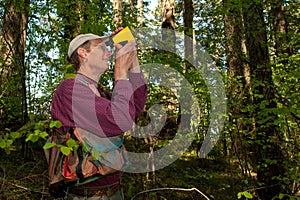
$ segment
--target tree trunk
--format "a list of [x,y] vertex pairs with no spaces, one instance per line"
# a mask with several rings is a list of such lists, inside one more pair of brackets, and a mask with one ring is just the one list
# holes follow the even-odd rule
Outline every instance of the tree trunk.
[[176,39],[174,29],[175,31],[175,15],[174,17],[175,9],[175,4],[174,0],[163,0],[161,1],[162,15],[162,41],[163,41],[165,45],[164,45],[168,51],[175,52],[175,45]]
[[185,58],[191,57],[194,56],[193,51],[193,23],[194,9],[193,0],[183,0],[183,12],[184,30],[184,35],[189,37],[189,39],[185,37],[184,44],[184,54]]
[[281,192],[281,182],[277,178],[284,174],[283,161],[283,153],[281,149],[281,145],[282,137],[276,124],[278,117],[273,110],[276,109],[275,92],[270,62],[267,37],[263,11],[264,5],[262,0],[257,1],[245,0],[244,2],[243,13],[245,25],[246,43],[249,60],[251,79],[251,87],[253,94],[253,98],[255,109],[253,113],[256,128],[255,133],[255,144],[253,144],[253,155],[252,162],[257,172],[257,182],[264,185],[258,191],[259,197],[264,200],[268,200]]
[[288,28],[285,14],[285,10],[284,1],[282,0],[279,0],[275,1],[271,8],[271,15],[274,35],[275,45],[275,53],[277,57],[280,54],[285,53],[289,54],[291,53],[287,47],[288,47],[288,37],[287,32],[288,34]]
[[0,95],[1,99],[0,108],[0,129],[9,128],[12,130],[17,130],[26,123],[28,118],[26,98],[26,69],[24,60],[25,58],[26,31],[28,20],[29,0],[25,0],[21,3],[16,1],[11,0],[6,2],[0,40],[0,50],[3,60],[0,61],[1,88]]
[[144,4],[143,6],[143,0],[138,0],[137,3],[137,14],[138,12],[137,17],[138,28],[139,27],[143,27],[144,18],[143,13]]
[[57,12],[58,16],[64,20],[63,33],[63,37],[66,41],[70,41],[65,43],[65,45],[60,51],[64,53],[67,52],[68,47],[69,43],[74,37],[80,33],[81,26],[80,25],[80,21],[82,21],[82,17],[80,16],[81,10],[79,0],[58,0],[60,1],[56,4],[58,5]]
[[223,143],[224,149],[227,145],[225,139],[229,137],[231,140],[231,152],[229,159],[233,157],[238,157],[239,163],[244,180],[248,180],[251,176],[249,165],[249,149],[247,145],[247,142],[251,136],[253,131],[252,115],[246,105],[252,105],[253,103],[250,97],[251,92],[250,87],[249,66],[245,59],[246,52],[245,45],[245,37],[243,23],[242,24],[243,19],[241,9],[241,4],[237,3],[233,0],[223,0],[223,5],[225,13],[224,16],[224,27],[226,46],[226,54],[227,82],[228,99],[229,97],[228,105],[229,109],[228,120],[228,136],[223,138]]
[[122,1],[120,0],[113,0],[113,4],[114,16],[114,21],[116,29],[117,27],[121,27],[123,23],[122,18]]

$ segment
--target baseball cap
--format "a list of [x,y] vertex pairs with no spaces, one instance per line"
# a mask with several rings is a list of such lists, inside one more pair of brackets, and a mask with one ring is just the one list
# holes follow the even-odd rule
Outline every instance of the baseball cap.
[[100,36],[90,33],[86,33],[88,34],[81,34],[77,36],[70,42],[68,50],[68,57],[70,58],[74,51],[81,45],[87,41],[97,39],[105,39],[109,37],[110,36]]

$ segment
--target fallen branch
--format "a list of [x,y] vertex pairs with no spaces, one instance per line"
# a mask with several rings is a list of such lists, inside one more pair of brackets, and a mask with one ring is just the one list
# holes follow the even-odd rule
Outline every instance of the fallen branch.
[[[5,182],[6,183],[2,183],[4,184],[2,185],[7,184],[17,188],[27,191],[36,193],[44,195],[49,195],[49,193],[35,190],[22,186],[14,183],[9,182]],[[4,181],[4,179],[0,178],[0,180],[3,180]]]
[[17,188],[27,191],[36,193],[44,195],[49,195],[49,193],[45,192],[38,191],[27,188],[23,186],[18,185],[13,183],[8,183],[11,185]]
[[138,196],[145,193],[160,191],[167,190],[173,190],[177,191],[190,192],[195,191],[202,195],[204,197],[208,200],[210,199],[206,196],[206,195],[196,188],[187,189],[181,188],[156,188],[154,189],[146,190],[138,193],[131,198],[131,200],[132,200]]

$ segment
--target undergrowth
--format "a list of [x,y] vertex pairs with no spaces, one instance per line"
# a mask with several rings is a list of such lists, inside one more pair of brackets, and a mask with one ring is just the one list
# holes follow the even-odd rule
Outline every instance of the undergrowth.
[[[205,199],[199,192],[187,190],[194,188],[200,191],[210,199],[225,200],[229,200],[236,199],[237,192],[241,191],[240,184],[240,178],[227,169],[229,169],[228,165],[224,160],[206,159],[199,160],[194,154],[186,154],[170,165],[162,169],[149,173],[137,174],[125,173],[122,180],[124,187],[124,191],[126,200],[130,200],[135,196],[134,200],[161,200],[165,199],[170,200],[200,200]],[[4,152],[0,150],[0,200],[23,200],[28,199],[32,200],[41,199],[53,199],[49,196],[48,189],[48,174],[47,165],[43,151],[42,146],[36,146],[36,148],[30,148],[26,156],[20,154],[21,150],[13,150],[9,156]],[[150,192],[151,189],[157,189],[156,191]],[[138,193],[144,191],[145,193],[138,195]]]

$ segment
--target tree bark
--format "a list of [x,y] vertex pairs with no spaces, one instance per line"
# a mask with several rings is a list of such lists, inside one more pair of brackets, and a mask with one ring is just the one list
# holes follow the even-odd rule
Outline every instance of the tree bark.
[[120,0],[113,0],[113,6],[114,14],[114,18],[115,28],[120,27],[121,27],[123,23],[122,18],[122,1]]
[[29,0],[25,0],[21,2],[10,0],[5,2],[5,7],[2,27],[0,41],[0,50],[3,60],[0,61],[1,88],[0,95],[1,99],[0,108],[0,129],[9,128],[12,130],[17,130],[26,123],[28,118],[26,98],[26,78],[25,55],[26,31],[28,20]]
[[183,12],[184,30],[184,35],[189,37],[185,37],[184,44],[184,54],[185,58],[191,57],[192,58],[194,56],[193,51],[193,23],[194,9],[193,0],[183,0]]
[[138,12],[137,17],[137,22],[139,27],[143,27],[144,18],[143,13],[144,3],[143,5],[143,0],[138,0],[137,3],[137,14]]
[[288,48],[288,41],[289,41],[287,33],[288,33],[288,26],[285,14],[285,10],[284,1],[282,0],[276,0],[271,6],[271,13],[270,15],[272,19],[273,30],[274,34],[275,48],[275,52],[276,56],[283,53],[287,53],[288,55],[291,53]]
[[176,40],[175,33],[175,15],[174,17],[175,9],[175,4],[174,0],[163,0],[161,1],[162,15],[162,41],[164,42],[165,46],[168,51],[175,52],[175,44]]
[[63,47],[63,48],[59,50],[64,53],[67,52],[68,46],[70,41],[76,36],[80,33],[81,25],[80,27],[80,22],[83,20],[80,14],[82,12],[80,6],[80,0],[59,0],[57,8],[57,13],[60,18],[64,21],[62,29],[63,34],[63,38],[67,41]]
[[255,144],[253,144],[253,155],[252,162],[257,172],[257,182],[265,185],[258,192],[260,198],[267,200],[271,199],[281,191],[281,183],[277,178],[284,174],[283,161],[283,153],[281,149],[281,145],[282,137],[276,124],[278,117],[273,111],[277,107],[276,105],[274,84],[272,78],[272,72],[270,64],[270,60],[266,28],[263,11],[264,5],[262,0],[256,1],[248,0],[244,0],[243,14],[245,25],[246,43],[250,69],[251,81],[251,87],[253,95],[253,101],[255,108],[253,115],[255,122]]
[[[229,132],[232,143],[232,154],[238,156],[242,161],[247,162],[247,150],[245,145],[246,135],[249,135],[253,129],[251,121],[251,115],[247,109],[243,109],[246,105],[250,105],[252,104],[250,96],[250,87],[249,67],[245,59],[246,50],[245,47],[245,39],[242,15],[241,9],[241,5],[231,0],[223,0],[223,4],[225,12],[224,19],[224,29],[226,41],[226,63],[228,79],[228,85],[229,109],[230,113],[228,122]],[[249,171],[242,166],[244,178],[248,178],[246,172]]]

